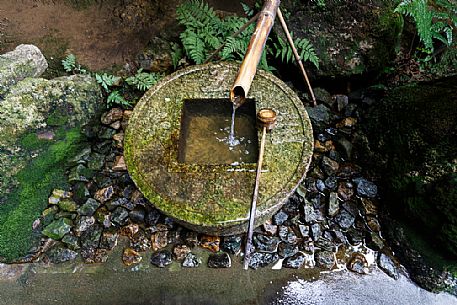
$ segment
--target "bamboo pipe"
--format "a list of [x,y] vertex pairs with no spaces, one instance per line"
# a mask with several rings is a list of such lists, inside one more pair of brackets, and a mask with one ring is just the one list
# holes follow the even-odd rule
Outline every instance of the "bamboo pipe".
[[281,0],[265,0],[264,5],[258,19],[255,30],[252,36],[243,61],[241,65],[236,79],[230,91],[230,99],[234,104],[236,109],[237,108],[244,103],[254,77],[256,73],[257,66],[260,61],[265,44],[275,20],[276,14]]

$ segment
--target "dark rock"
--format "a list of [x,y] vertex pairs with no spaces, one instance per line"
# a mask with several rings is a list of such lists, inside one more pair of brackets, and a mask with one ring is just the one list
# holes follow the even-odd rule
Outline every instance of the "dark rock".
[[297,245],[289,244],[290,243],[281,242],[278,247],[278,252],[279,256],[285,258],[290,257],[296,254],[298,251],[299,250]]
[[338,185],[338,189],[337,194],[338,192],[338,197],[344,201],[350,200],[352,197],[354,193],[352,186],[352,184],[348,182],[340,182]]
[[322,231],[320,225],[318,223],[314,223],[316,224],[311,225],[310,230],[311,231],[311,235],[314,241],[318,241],[322,234]]
[[59,240],[60,239],[71,230],[72,221],[69,219],[65,218],[61,218],[59,219],[54,221],[43,229],[42,234],[51,238],[55,240]]
[[107,208],[112,211],[118,207],[122,207],[128,209],[128,210],[132,210],[134,209],[134,205],[131,201],[126,198],[121,197],[123,198],[118,198],[114,200],[107,202],[106,205]]
[[90,197],[91,193],[90,191],[84,182],[78,182],[74,184],[73,183],[72,190],[74,194],[75,195],[71,198],[78,204],[82,204]]
[[265,235],[260,234],[256,234],[253,239],[253,244],[254,242],[255,247],[259,252],[263,252],[272,253],[277,251],[277,248],[280,241],[278,238],[274,237],[269,237]]
[[282,242],[283,241],[292,244],[296,244],[298,238],[294,232],[286,226],[280,226],[279,229],[279,236]]
[[72,168],[71,167],[68,177],[68,181],[71,182],[88,182],[91,177],[92,173],[84,165],[80,164],[76,166]]
[[302,237],[305,238],[309,237],[309,233],[310,229],[309,226],[305,225],[299,225],[299,230]]
[[132,222],[137,223],[139,224],[144,222],[146,212],[145,212],[144,208],[140,207],[136,207],[135,209],[129,212],[129,217]]
[[274,262],[278,261],[279,257],[277,253],[266,253],[254,252],[253,254],[252,252],[249,262],[249,267],[253,269],[256,269],[260,267],[264,267]]
[[74,260],[78,255],[78,253],[70,249],[66,248],[59,247],[57,248],[53,248],[48,254],[48,256],[51,262],[56,264],[58,263],[62,263],[68,261]]
[[185,237],[184,239],[186,244],[192,248],[196,246],[197,246],[198,242],[198,233],[193,231],[188,231],[187,233],[186,231]]
[[344,137],[338,137],[338,139],[336,141],[338,148],[340,148],[343,154],[344,158],[346,158],[346,160],[351,160],[353,147],[352,143]]
[[73,250],[77,250],[80,248],[79,241],[78,237],[75,236],[70,234],[66,234],[62,239],[62,241],[69,249]]
[[328,210],[328,216],[333,217],[339,212],[339,204],[338,197],[337,193],[333,192],[332,191],[329,195]]
[[185,257],[182,263],[182,266],[188,268],[195,268],[199,266],[202,262],[201,259],[194,254],[190,252],[185,256]]
[[219,254],[211,254],[208,258],[208,267],[211,268],[230,268],[231,266],[231,259],[228,253],[221,253]]
[[390,257],[387,255],[381,252],[382,253],[379,253],[377,261],[379,266],[386,274],[395,279],[399,279],[399,273],[397,267]]
[[241,249],[242,238],[239,236],[234,235],[236,236],[228,236],[224,237],[220,246],[222,250],[226,252],[231,254],[235,254],[235,255],[239,253]]
[[158,267],[162,268],[172,263],[172,256],[170,251],[166,250],[161,250],[163,251],[159,251],[152,254],[151,259],[151,264],[152,264]]
[[88,230],[84,231],[81,235],[81,244],[82,248],[89,249],[94,249],[98,247],[100,242],[100,239],[102,234],[102,230],[101,226],[97,225],[92,225]]
[[289,215],[289,218],[298,215],[300,212],[300,207],[304,202],[304,198],[305,194],[303,194],[303,189],[306,193],[306,191],[302,186],[298,186],[296,191],[291,195],[286,203],[282,208],[283,211]]
[[321,164],[323,170],[326,174],[330,176],[335,175],[339,168],[339,166],[338,162],[335,161],[326,156],[325,155],[322,159]]
[[169,40],[161,37],[153,37],[143,52],[137,56],[139,67],[147,71],[158,72],[163,72],[169,70],[173,67],[173,64],[171,55],[173,51],[171,46]]
[[287,214],[281,210],[273,216],[273,219],[276,225],[281,225],[285,223],[283,222],[286,222],[288,218],[288,214]]
[[346,230],[352,226],[354,224],[355,218],[353,215],[345,210],[341,210],[339,214],[335,217],[335,220],[340,227],[344,230]]
[[351,228],[347,231],[348,242],[349,240],[350,244],[355,246],[360,245],[363,241],[363,233],[358,230]]
[[296,253],[295,255],[290,257],[286,258],[283,264],[284,267],[289,268],[297,269],[303,266],[303,265],[305,261],[305,255],[302,253]]
[[367,216],[366,221],[367,225],[371,231],[375,232],[379,232],[381,229],[379,222],[376,218],[371,216]]
[[345,109],[348,104],[349,100],[348,96],[340,94],[338,94],[334,96],[334,97],[337,107],[338,112],[340,112],[344,109]]
[[104,206],[100,208],[95,212],[94,216],[99,224],[103,225],[103,227],[108,228],[111,226],[111,213],[107,210],[108,209]]
[[77,211],[79,215],[84,216],[92,216],[98,208],[100,205],[100,203],[94,199],[93,198],[89,198],[83,205],[79,207]]
[[329,92],[322,88],[318,87],[313,89],[314,94],[317,101],[323,103],[330,108],[331,108],[334,106],[335,100],[334,98],[333,100]]
[[307,111],[311,121],[313,125],[313,128],[318,131],[323,129],[327,125],[330,123],[331,119],[331,113],[328,107],[327,108],[324,104],[320,104],[315,107],[306,107],[306,111]]
[[329,251],[320,251],[315,254],[315,258],[317,266],[322,268],[329,269],[329,270],[333,268],[335,264],[335,256],[333,252]]
[[374,183],[367,180],[363,178],[356,178],[352,181],[356,184],[357,188],[357,194],[362,197],[374,198],[377,194],[377,187]]
[[335,191],[337,188],[337,178],[334,176],[329,176],[324,182],[326,187],[331,191]]
[[95,153],[97,152],[92,152],[89,158],[87,165],[88,169],[95,171],[100,171],[103,167],[105,163],[105,158],[103,154]]
[[153,226],[156,225],[161,215],[159,211],[157,209],[153,209],[149,211],[148,211],[145,218],[145,224],[149,226]]
[[131,248],[125,248],[123,251],[122,259],[123,263],[127,266],[131,266],[131,265],[140,263],[142,261],[142,257],[138,252]]
[[364,255],[360,253],[353,253],[347,265],[348,270],[361,274],[366,274],[369,272],[368,267],[368,263]]
[[325,184],[321,179],[317,179],[316,182],[316,187],[318,191],[323,192],[324,192],[325,188],[326,188]]
[[118,226],[122,226],[126,224],[128,221],[129,211],[122,207],[117,207],[113,212],[111,216],[111,220],[114,224]]

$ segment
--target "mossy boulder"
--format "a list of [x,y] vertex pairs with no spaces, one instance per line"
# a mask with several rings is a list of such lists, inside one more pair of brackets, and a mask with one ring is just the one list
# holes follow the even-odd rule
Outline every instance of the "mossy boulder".
[[[0,97],[0,260],[11,261],[27,254],[28,250],[40,239],[38,235],[32,233],[32,224],[46,206],[51,192],[54,188],[65,188],[67,179],[65,171],[68,161],[80,151],[85,141],[83,130],[85,126],[97,119],[102,106],[100,88],[95,80],[87,75],[74,75],[50,80],[35,78],[16,79],[9,83],[6,93]],[[14,70],[17,62],[10,61],[9,69]],[[69,204],[68,209],[76,209]]]
[[[418,257],[412,258],[410,253],[417,253],[426,264],[441,271],[448,270],[457,275],[457,199],[456,191],[457,175],[457,80],[455,76],[432,82],[406,85],[394,89],[378,104],[371,110],[368,120],[368,133],[370,141],[370,149],[364,154],[376,172],[380,174],[383,181],[383,196],[388,219],[393,218],[404,227],[404,237],[408,239],[408,245],[414,246],[414,251],[400,247],[396,251],[405,258],[404,264],[412,268],[421,264],[414,264]],[[410,269],[412,277],[424,281],[429,278],[429,283],[420,282],[424,287],[433,290],[434,283],[443,282],[444,277],[439,272],[435,272],[429,276],[420,273],[431,268]],[[398,226],[393,228],[387,219],[386,226],[387,230],[398,231]],[[396,238],[401,235],[392,232],[391,237]],[[396,241],[404,246],[406,242]],[[439,278],[433,274],[438,274]]]
[[[395,56],[397,47],[399,46],[403,24],[402,17],[394,12],[396,1],[383,1],[379,0],[371,1],[366,0],[358,1],[325,1],[325,6],[319,6],[312,2],[303,5],[303,1],[288,0],[283,0],[280,5],[284,10],[292,12],[287,21],[290,29],[294,34],[294,38],[306,38],[311,41],[320,60],[320,69],[313,72],[317,75],[327,77],[336,77],[347,76],[369,72],[378,72],[387,65]],[[282,34],[282,30],[277,27],[277,32]]]
[[18,82],[28,77],[38,77],[45,71],[48,66],[46,60],[40,50],[35,45],[19,45],[16,49],[10,52],[0,55],[0,99],[8,92],[9,88]]

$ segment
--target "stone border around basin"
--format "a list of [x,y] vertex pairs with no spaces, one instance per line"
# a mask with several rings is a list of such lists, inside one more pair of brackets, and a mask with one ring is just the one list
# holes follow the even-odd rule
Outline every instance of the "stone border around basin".
[[[175,161],[179,140],[182,105],[185,99],[209,99],[228,98],[229,89],[232,84],[238,70],[238,65],[226,63],[191,66],[165,78],[148,91],[138,103],[133,112],[125,135],[124,152],[129,173],[140,190],[151,203],[164,213],[174,218],[183,225],[198,232],[217,235],[228,235],[246,231],[248,217],[255,177],[255,168],[254,164],[224,165],[179,164]],[[303,179],[309,167],[313,150],[313,135],[310,120],[302,102],[290,88],[278,78],[267,72],[258,71],[255,77],[248,97],[256,100],[256,110],[266,107],[272,107],[278,114],[277,125],[274,131],[267,136],[264,164],[268,170],[262,174],[256,218],[257,224],[260,224],[279,210]]]

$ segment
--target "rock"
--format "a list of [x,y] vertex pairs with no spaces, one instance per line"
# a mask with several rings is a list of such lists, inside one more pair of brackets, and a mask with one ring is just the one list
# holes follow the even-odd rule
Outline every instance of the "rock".
[[314,208],[312,203],[307,200],[306,199],[304,206],[304,219],[306,223],[310,224],[316,222],[320,220],[319,214]]
[[329,92],[322,88],[318,87],[313,89],[313,92],[317,101],[321,102],[325,104],[330,108],[331,108],[334,106],[335,100],[333,99],[332,98]]
[[315,259],[318,267],[324,268],[325,269],[329,269],[329,270],[333,268],[336,262],[334,253],[330,251],[320,251],[315,254]]
[[102,204],[111,199],[114,194],[114,190],[113,186],[108,186],[97,191],[95,195],[95,199],[102,203]]
[[127,266],[131,266],[131,265],[140,263],[142,261],[142,257],[138,252],[131,248],[124,248],[122,258],[123,263]]
[[377,215],[378,213],[378,208],[376,203],[370,199],[368,198],[360,198],[360,202],[363,208],[365,215]]
[[127,167],[123,156],[116,156],[116,159],[114,164],[112,168],[113,171],[126,171],[127,169]]
[[192,248],[193,247],[197,246],[198,242],[198,233],[193,231],[188,231],[190,232],[186,232],[184,239],[186,244]]
[[220,246],[221,250],[231,254],[237,254],[241,251],[241,247],[242,239],[240,236],[228,236],[224,237]]
[[105,113],[101,116],[101,123],[105,125],[109,125],[116,121],[118,121],[122,119],[123,117],[123,110],[120,108],[112,108],[112,109]]
[[276,234],[278,230],[278,226],[266,223],[264,224],[263,225],[263,229],[268,236],[272,236],[276,235]]
[[320,225],[318,223],[314,223],[316,224],[311,225],[310,229],[311,233],[311,235],[314,241],[320,240],[319,239],[322,235],[322,231]]
[[166,250],[161,250],[163,251],[156,252],[152,254],[151,259],[151,264],[152,264],[158,267],[162,268],[172,263],[172,256],[170,251]]
[[255,236],[254,234],[253,242],[257,251],[271,253],[276,252],[280,241],[278,238],[274,237],[269,237],[265,235],[260,234],[256,234]]
[[352,184],[348,182],[340,182],[338,185],[338,191],[337,189],[338,196],[341,200],[346,201],[351,199],[354,193],[352,186]]
[[298,246],[296,245],[291,244],[283,242],[281,242],[278,247],[278,252],[279,256],[283,258],[287,258],[292,256],[296,254],[298,251]]
[[289,268],[297,269],[302,267],[305,261],[305,255],[302,253],[297,253],[293,256],[289,257],[284,260],[283,265],[284,267]]
[[51,196],[48,199],[48,204],[51,205],[58,205],[59,201],[63,199],[67,199],[71,198],[72,194],[72,193],[67,191],[58,189],[54,189],[52,192]]
[[160,37],[153,37],[148,44],[146,48],[142,53],[138,55],[137,60],[141,68],[147,71],[158,72],[162,72],[170,70],[173,66],[172,58],[170,54],[172,54],[172,49],[168,40]]
[[118,226],[122,226],[126,224],[128,221],[129,211],[122,207],[117,207],[113,212],[111,216],[111,222]]
[[100,203],[94,199],[93,198],[89,198],[83,205],[79,207],[77,211],[79,215],[84,216],[90,216],[94,215],[95,211],[97,210],[100,205]]
[[335,176],[331,176],[324,180],[324,182],[326,187],[331,191],[335,191],[337,188],[337,183],[338,181],[336,177]]
[[199,258],[194,254],[190,252],[188,253],[187,253],[182,263],[182,266],[188,268],[195,268],[199,266],[202,262],[200,258]]
[[164,230],[165,231],[159,231],[151,235],[151,244],[153,251],[156,251],[163,248],[167,246],[168,242],[168,231]]
[[338,197],[337,193],[333,192],[332,191],[329,195],[328,208],[328,216],[333,217],[339,212],[339,204]]
[[82,232],[83,232],[87,230],[92,226],[95,224],[95,218],[92,216],[82,216],[77,222],[75,228],[74,227],[77,236],[80,236]]
[[347,117],[343,119],[343,120],[336,124],[336,127],[339,128],[350,127],[354,127],[357,123],[357,119],[352,117]]
[[287,222],[288,216],[288,214],[287,214],[281,210],[273,216],[273,219],[276,225],[283,225],[286,220]]
[[299,230],[302,237],[305,238],[309,237],[309,230],[310,230],[309,226],[305,225],[299,225]]
[[356,185],[357,194],[362,197],[374,198],[377,194],[377,187],[374,183],[367,180],[363,178],[357,178],[353,179],[353,181]]
[[64,235],[70,232],[72,223],[69,219],[65,218],[61,218],[59,219],[54,221],[43,229],[42,234],[51,238],[55,240],[57,240],[61,239]]
[[264,267],[274,262],[278,261],[279,257],[277,253],[266,253],[254,252],[253,254],[252,252],[249,262],[249,267],[253,269],[256,269],[260,267]]
[[94,249],[98,247],[99,245],[102,233],[102,229],[101,226],[95,224],[88,229],[82,232],[81,237],[81,247],[85,249]]
[[349,99],[347,95],[338,94],[334,96],[333,97],[336,103],[338,112],[340,112],[348,105]]
[[100,241],[99,247],[103,249],[110,250],[112,250],[117,244],[118,237],[118,233],[114,231],[104,231],[102,234]]
[[353,253],[347,265],[348,270],[361,274],[368,274],[369,270],[368,269],[368,263],[364,255],[360,253],[356,252],[357,253]]
[[220,248],[220,237],[216,236],[212,236],[204,235],[200,238],[200,246],[213,252],[218,252]]
[[323,170],[326,174],[330,176],[335,175],[339,168],[339,166],[338,162],[335,161],[326,156],[325,155],[322,159],[321,164]]
[[180,261],[184,260],[191,251],[191,250],[188,246],[184,245],[176,245],[173,249],[173,253],[176,260]]
[[156,225],[161,215],[159,211],[157,209],[153,209],[149,211],[148,211],[145,218],[145,224],[149,226],[153,226]]
[[111,215],[107,208],[103,206],[104,207],[99,208],[95,213],[94,216],[99,224],[103,225],[105,228],[109,228],[111,225]]
[[117,133],[113,136],[113,140],[115,141],[117,149],[118,148],[123,148],[124,133],[122,132],[118,133]]
[[279,234],[280,240],[290,244],[296,244],[298,239],[298,238],[294,232],[293,230],[289,229],[289,227],[285,226],[280,226]]
[[73,250],[77,250],[80,249],[79,241],[78,237],[75,236],[70,234],[66,234],[62,239],[62,241],[69,249]]
[[379,232],[381,229],[381,227],[378,220],[374,217],[370,216],[367,216],[366,221],[367,225],[371,231],[375,232]]
[[120,232],[119,232],[121,236],[125,236],[131,239],[132,239],[135,234],[139,232],[140,229],[138,224],[130,224],[121,228]]
[[380,252],[378,256],[377,262],[379,267],[388,275],[396,280],[399,279],[399,273],[397,267],[390,257],[384,253]]
[[315,107],[306,107],[306,110],[308,114],[313,125],[313,128],[318,131],[322,130],[331,122],[331,118],[332,116],[330,111],[328,107],[327,108],[324,104],[320,104]]
[[105,156],[101,154],[93,152],[91,154],[87,163],[88,170],[99,171],[103,168],[105,161]]
[[121,197],[123,198],[118,198],[114,200],[109,201],[106,203],[106,207],[110,210],[114,210],[119,207],[122,207],[130,211],[134,209],[134,205],[131,201],[126,198],[125,198]]
[[140,223],[144,223],[144,221],[146,213],[143,207],[136,207],[135,209],[129,212],[129,217],[132,222],[140,224]]
[[133,236],[130,240],[130,245],[137,251],[143,252],[148,250],[152,245],[152,243],[147,234],[142,230],[141,229],[138,233]]
[[345,210],[341,210],[340,212],[335,218],[336,223],[344,230],[346,230],[348,229],[354,224],[355,218],[353,215]]
[[59,248],[54,248],[49,251],[48,256],[51,262],[55,264],[62,263],[68,261],[75,260],[78,255],[78,253],[70,249],[66,248],[58,247]]
[[5,95],[9,90],[9,88],[27,77],[39,77],[48,67],[47,61],[41,52],[36,46],[32,45],[21,44],[13,51],[0,55],[0,97]]
[[352,143],[344,137],[338,137],[336,141],[337,144],[343,153],[344,158],[348,159],[346,160],[351,160],[353,147]]
[[71,212],[75,212],[77,207],[76,203],[72,200],[68,199],[63,199],[59,201],[58,205],[61,210]]
[[211,268],[230,268],[232,265],[232,260],[230,259],[230,255],[227,255],[229,254],[224,252],[222,253],[211,254],[208,258],[208,267]]

